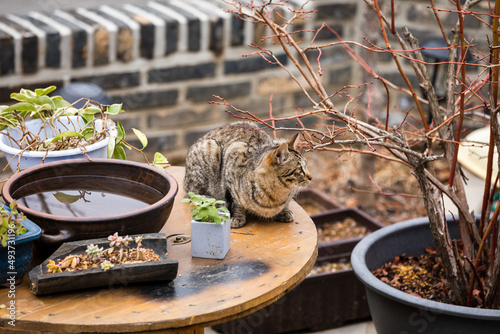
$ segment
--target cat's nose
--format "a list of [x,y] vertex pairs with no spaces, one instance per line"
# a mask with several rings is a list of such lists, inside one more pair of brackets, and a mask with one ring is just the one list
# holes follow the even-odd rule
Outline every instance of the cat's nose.
[[305,176],[310,182],[312,180],[312,176],[311,173],[307,172],[306,174],[305,172]]

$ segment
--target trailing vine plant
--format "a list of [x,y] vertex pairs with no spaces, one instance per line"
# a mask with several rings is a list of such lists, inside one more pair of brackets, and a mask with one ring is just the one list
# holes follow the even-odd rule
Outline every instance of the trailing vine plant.
[[[144,151],[148,143],[146,135],[139,130],[134,128],[132,130],[142,145],[142,148],[137,148],[125,141],[125,131],[122,124],[117,120],[116,124],[111,118],[123,112],[122,104],[103,105],[96,101],[86,98],[79,99],[73,103],[66,101],[60,96],[48,96],[57,88],[54,86],[32,90],[21,89],[19,93],[11,93],[11,99],[17,102],[9,106],[5,105],[0,106],[0,132],[4,134],[12,147],[16,147],[23,151],[40,151],[45,152],[79,148],[85,151],[85,147],[95,143],[107,137],[112,129],[117,129],[117,135],[110,140],[108,146],[108,157],[125,160],[127,155],[125,149],[133,149],[141,153],[145,159],[149,163]],[[58,131],[54,121],[69,116],[79,116],[83,121],[83,127],[79,124],[72,124],[63,131]],[[159,167],[163,164],[168,164],[168,160],[160,153],[156,153],[152,165]],[[38,130],[30,131],[26,125],[26,121],[40,119],[42,124]],[[101,129],[96,128],[96,120],[101,120],[103,125]],[[86,101],[80,109],[73,106],[81,101]],[[45,134],[46,140],[40,140],[40,134]],[[15,136],[10,132],[18,134]]]

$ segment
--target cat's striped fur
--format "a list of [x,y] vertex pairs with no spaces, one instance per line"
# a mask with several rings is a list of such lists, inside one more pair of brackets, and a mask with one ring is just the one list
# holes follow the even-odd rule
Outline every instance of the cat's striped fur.
[[296,149],[297,135],[289,142],[275,141],[265,132],[258,129],[258,125],[250,122],[236,122],[214,130],[208,133],[197,141],[188,151],[186,159],[186,172],[184,186],[186,193],[190,192],[207,195],[221,200],[225,200],[231,212],[231,226],[237,228],[245,225],[247,213],[260,217],[273,219],[278,221],[289,222],[294,220],[293,213],[288,209],[288,205],[297,189],[307,185],[312,178],[306,166],[306,159]]

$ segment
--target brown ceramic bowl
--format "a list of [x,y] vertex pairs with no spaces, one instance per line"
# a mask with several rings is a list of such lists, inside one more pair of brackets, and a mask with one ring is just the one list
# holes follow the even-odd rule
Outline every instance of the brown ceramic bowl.
[[[156,233],[160,231],[170,215],[179,186],[173,176],[157,168],[141,163],[111,159],[75,159],[43,164],[32,167],[13,175],[5,184],[2,190],[2,195],[7,205],[16,199],[20,211],[42,228],[41,245],[54,249],[64,242],[78,240],[106,237],[117,232],[121,236],[146,233]],[[53,196],[58,194],[63,196]]]

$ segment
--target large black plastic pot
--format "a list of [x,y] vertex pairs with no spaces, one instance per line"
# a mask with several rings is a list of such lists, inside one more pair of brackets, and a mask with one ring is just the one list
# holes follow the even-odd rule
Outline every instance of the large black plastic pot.
[[[411,333],[460,334],[486,334],[500,333],[500,310],[494,310],[471,308],[436,302],[413,296],[398,290],[381,281],[372,274],[371,270],[378,268],[393,258],[404,253],[409,256],[417,256],[423,254],[425,247],[435,245],[427,218],[419,218],[384,227],[371,234],[360,241],[355,247],[351,256],[351,263],[354,271],[359,280],[365,285],[370,310],[375,327],[378,333],[391,334]],[[453,239],[459,239],[456,224],[450,219],[447,224]]]

